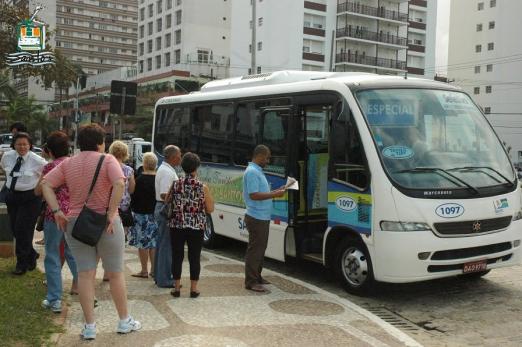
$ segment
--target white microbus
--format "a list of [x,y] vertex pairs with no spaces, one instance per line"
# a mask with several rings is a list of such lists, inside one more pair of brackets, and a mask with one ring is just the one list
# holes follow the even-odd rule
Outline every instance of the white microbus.
[[480,110],[468,95],[452,85],[427,80],[359,73],[283,71],[208,82],[200,91],[187,95],[162,98],[156,104],[153,137],[154,150],[159,154],[166,144],[177,144],[182,150],[196,152],[203,161],[198,175],[210,186],[217,203],[203,240],[208,247],[216,246],[223,236],[247,242],[249,237],[244,222],[245,209],[242,194],[242,175],[255,146],[262,143],[271,149],[272,161],[264,170],[273,189],[283,185],[287,176],[297,178],[300,187],[273,201],[269,240],[266,256],[282,261],[295,257],[319,262],[334,270],[347,290],[356,293],[364,293],[377,281],[402,283],[459,275],[471,277],[482,276],[492,269],[520,264],[522,231],[521,193],[513,167],[501,142]]

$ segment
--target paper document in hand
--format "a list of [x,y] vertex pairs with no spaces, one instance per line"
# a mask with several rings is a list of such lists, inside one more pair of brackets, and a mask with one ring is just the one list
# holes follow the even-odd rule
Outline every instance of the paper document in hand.
[[285,189],[298,190],[299,190],[299,187],[298,182],[296,179],[292,177],[288,177],[285,185]]

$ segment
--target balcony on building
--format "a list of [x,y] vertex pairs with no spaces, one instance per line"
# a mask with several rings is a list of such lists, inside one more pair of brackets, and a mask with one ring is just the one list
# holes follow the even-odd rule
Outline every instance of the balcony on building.
[[397,10],[392,10],[388,9],[383,6],[379,7],[375,7],[362,4],[359,2],[346,2],[337,4],[337,14],[351,14],[364,17],[369,18],[383,19],[400,23],[401,24],[406,24],[408,21],[408,14]]
[[426,30],[426,24],[424,23],[411,20],[409,20],[409,27],[414,29],[425,30]]
[[316,0],[314,1],[304,1],[304,8],[317,11],[326,12],[327,6],[324,0]]
[[355,28],[350,25],[349,26],[336,29],[336,38],[354,39],[354,41],[371,43],[372,44],[382,44],[394,46],[401,49],[407,47],[407,38],[394,35],[389,33],[379,32],[375,32],[367,30],[362,28],[356,27]]
[[325,37],[325,31],[326,30],[317,28],[309,27],[305,27],[307,26],[303,27],[303,33],[306,35],[310,35],[314,36]]
[[368,56],[364,53],[361,54],[357,52],[354,53],[349,50],[346,52],[336,53],[336,64],[343,64],[357,66],[363,66],[369,68],[374,68],[383,70],[387,70],[402,71],[406,70],[406,61],[402,61],[393,59],[370,56]]
[[408,66],[407,68],[407,72],[410,74],[420,75],[424,75],[424,69],[415,67]]
[[313,61],[318,62],[323,62],[325,61],[325,57],[323,54],[317,53],[303,52],[302,57],[305,60]]
[[421,45],[413,44],[408,44],[408,50],[411,51],[421,53],[425,53],[425,46]]
[[415,6],[422,7],[426,8],[427,6],[427,1],[425,0],[409,0],[409,5],[413,5]]

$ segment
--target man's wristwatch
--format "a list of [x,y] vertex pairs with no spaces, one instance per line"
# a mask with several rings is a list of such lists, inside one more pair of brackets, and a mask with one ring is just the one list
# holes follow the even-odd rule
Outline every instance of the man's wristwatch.
[[57,207],[59,208],[53,209],[50,211],[54,214],[55,214],[61,211],[61,208]]

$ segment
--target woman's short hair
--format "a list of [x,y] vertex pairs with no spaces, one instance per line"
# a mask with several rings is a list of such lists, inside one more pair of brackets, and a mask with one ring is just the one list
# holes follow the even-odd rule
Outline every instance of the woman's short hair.
[[123,142],[118,140],[113,142],[112,143],[109,148],[109,153],[113,155],[116,159],[120,160],[124,163],[129,157],[128,146]]
[[47,138],[46,145],[45,143],[44,151],[46,150],[56,158],[67,156],[69,153],[69,137],[64,132],[60,131],[53,131]]
[[143,154],[143,169],[146,170],[152,171],[156,169],[157,164],[158,160],[156,155],[154,153],[150,152],[147,152]]
[[24,132],[19,132],[14,135],[12,140],[11,147],[12,148],[14,149],[16,147],[14,147],[17,140],[23,138],[28,140],[30,146],[30,150],[32,150],[33,146],[32,138],[31,137],[28,133]]
[[200,165],[200,159],[198,155],[194,153],[190,152],[188,152],[183,155],[181,162],[181,166],[183,170],[186,174],[189,174],[197,170]]
[[105,140],[105,131],[102,127],[97,124],[93,123],[88,125],[81,126],[78,132],[78,144],[81,151],[98,151],[98,146],[103,144]]

